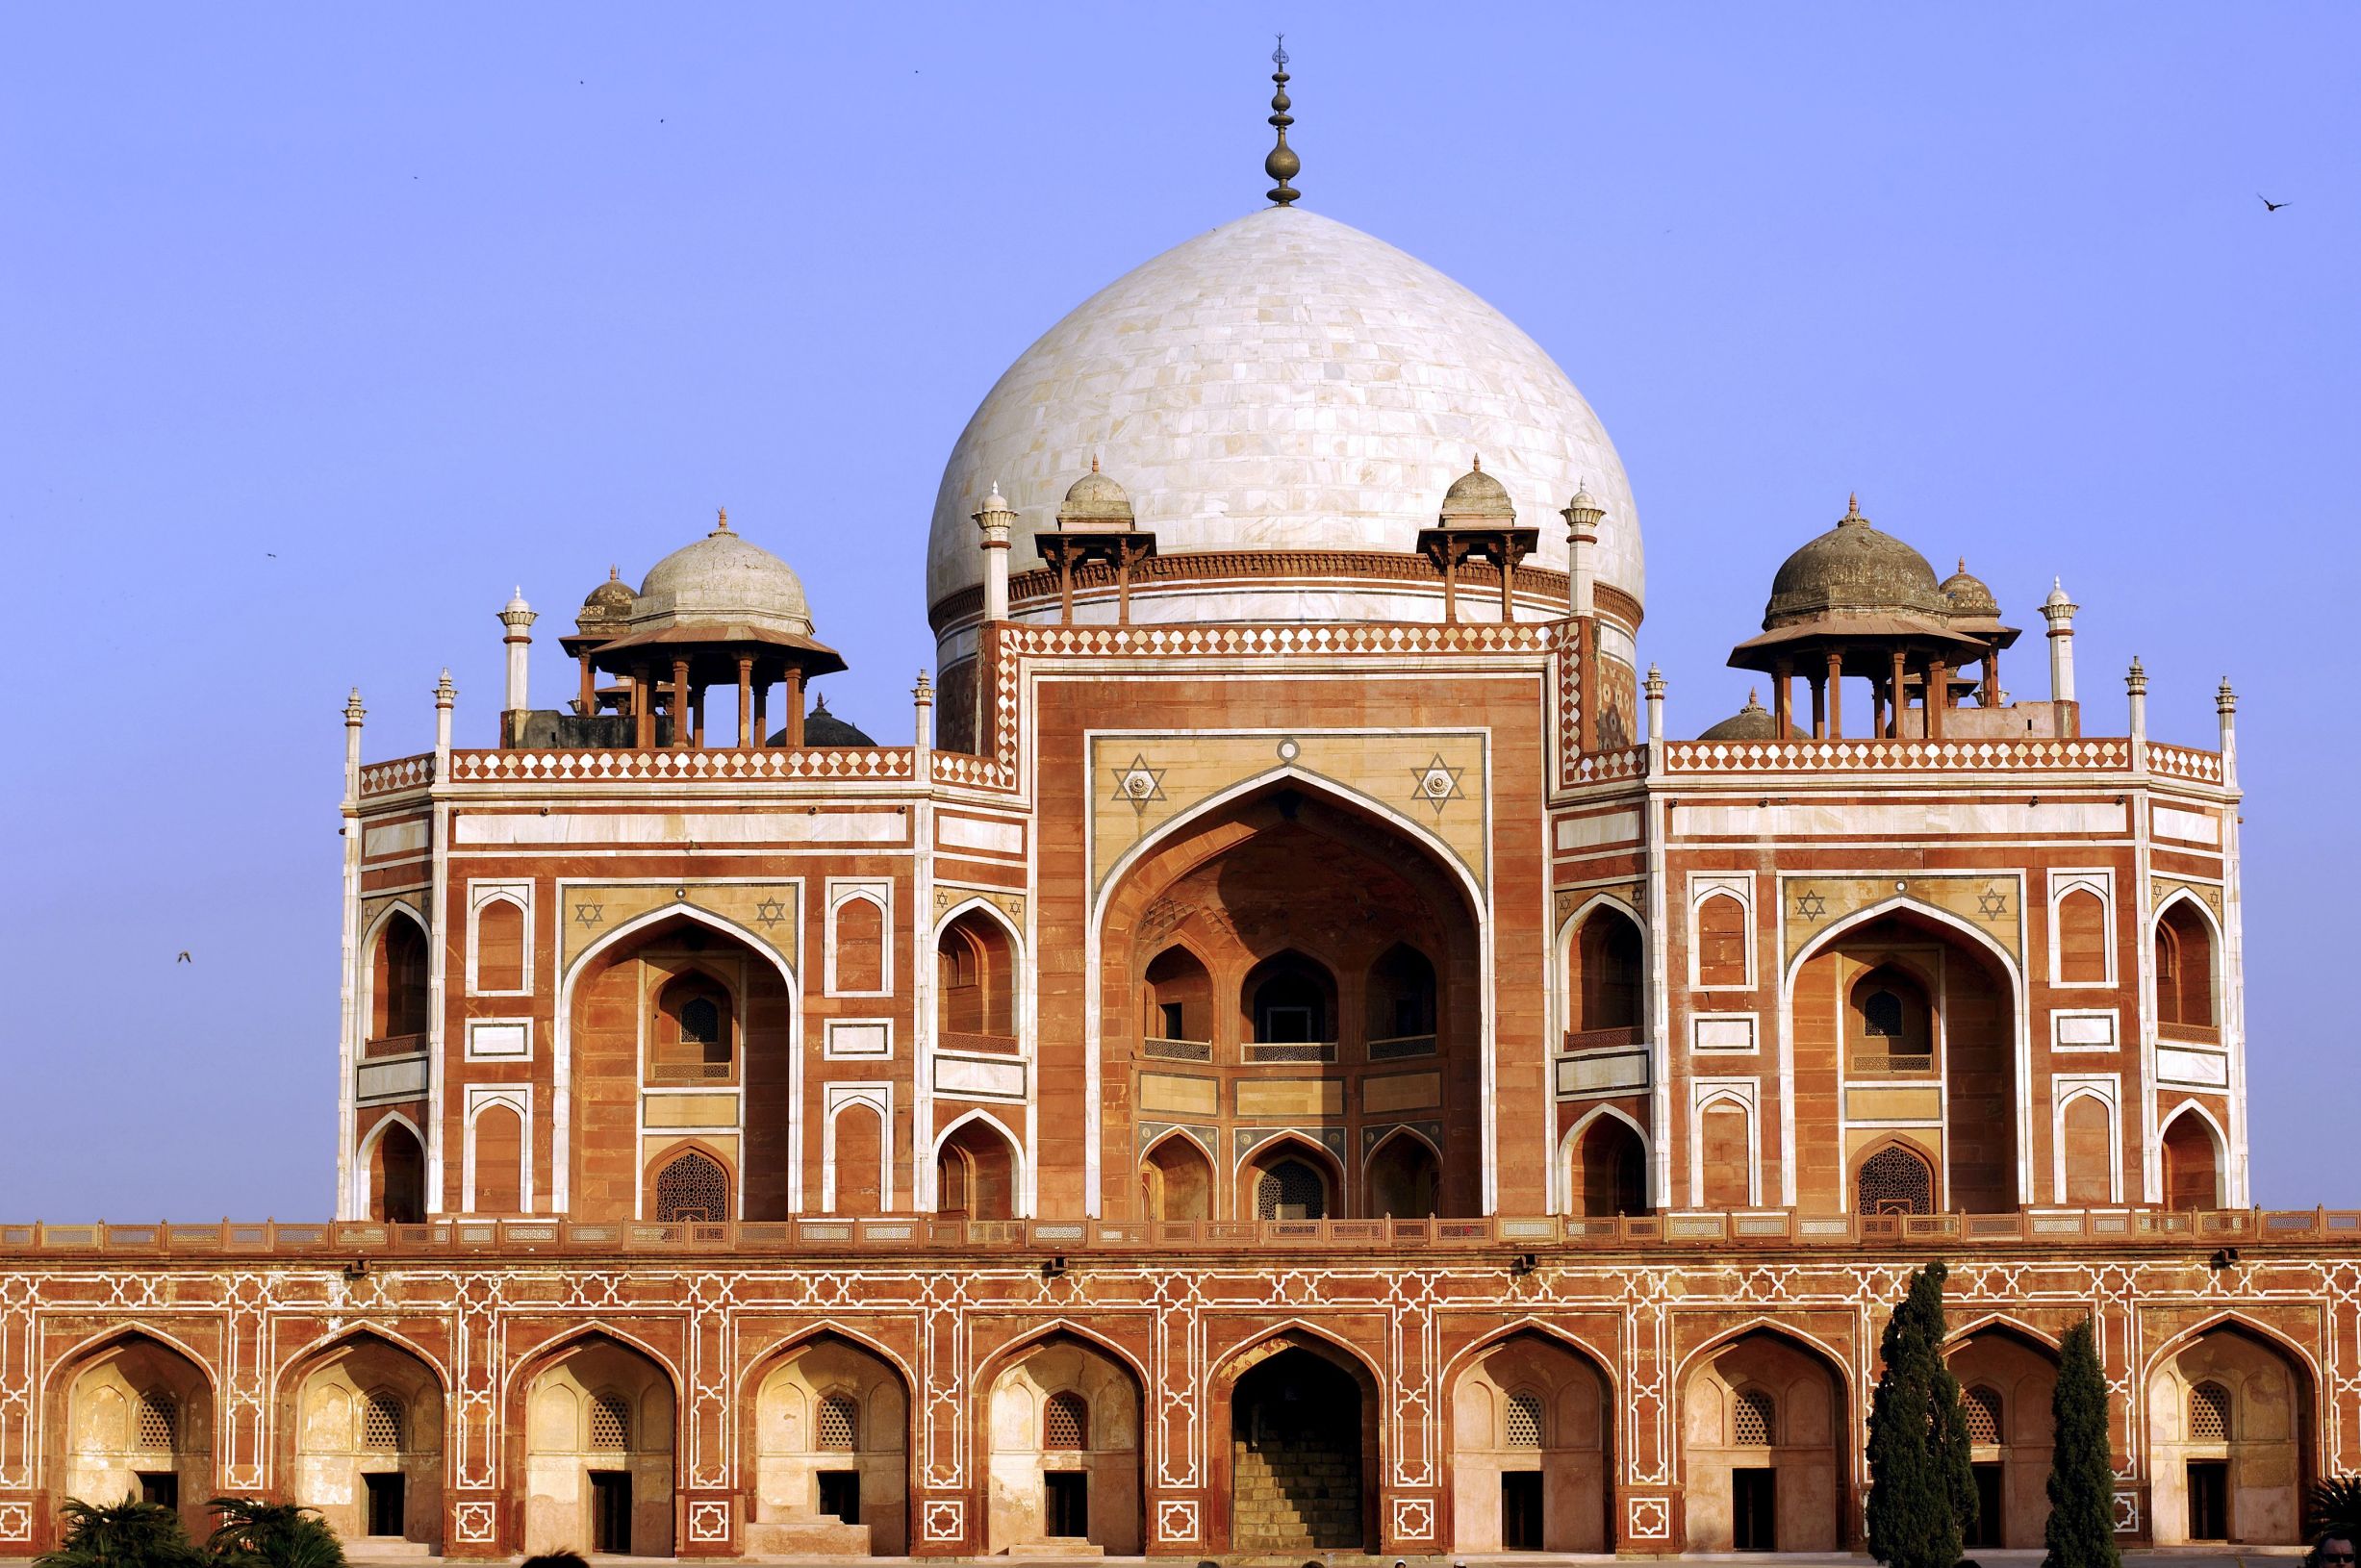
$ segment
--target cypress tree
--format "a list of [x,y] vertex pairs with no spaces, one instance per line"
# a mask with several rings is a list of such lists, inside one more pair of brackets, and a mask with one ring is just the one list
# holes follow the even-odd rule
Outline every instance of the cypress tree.
[[1870,1480],[1866,1513],[1869,1554],[1892,1568],[1951,1568],[1960,1561],[1965,1524],[1976,1518],[1977,1505],[1961,1389],[1941,1355],[1945,1329],[1942,1291],[1947,1269],[1940,1259],[1913,1276],[1907,1293],[1889,1320],[1881,1343],[1882,1368],[1872,1401],[1867,1454]]
[[2113,1510],[2114,1477],[2111,1459],[2111,1417],[2108,1392],[2089,1320],[2070,1328],[2063,1343],[2060,1372],[2053,1396],[2053,1459],[2046,1488],[2050,1509],[2045,1530],[2044,1568],[2120,1568],[2120,1559],[2114,1536]]

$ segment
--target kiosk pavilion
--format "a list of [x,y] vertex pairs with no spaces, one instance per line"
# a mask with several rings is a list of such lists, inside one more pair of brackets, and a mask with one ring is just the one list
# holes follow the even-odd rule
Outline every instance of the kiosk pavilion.
[[1684,741],[1637,647],[1646,590],[1634,493],[1598,417],[1541,347],[1468,291],[1384,242],[1296,206],[1282,70],[1271,204],[1154,258],[1075,308],[992,387],[949,456],[927,546],[937,670],[881,744],[804,696],[840,660],[792,568],[725,518],[630,579],[609,572],[561,640],[580,671],[562,708],[528,700],[529,605],[507,604],[508,689],[487,747],[460,746],[447,676],[431,754],[366,761],[360,696],[346,709],[340,1171],[334,1224],[0,1227],[0,1553],[49,1545],[64,1500],[261,1494],[317,1505],[346,1536],[399,1536],[455,1557],[560,1547],[685,1555],[1826,1551],[1859,1543],[1876,1335],[1911,1269],[1943,1256],[1989,1546],[2039,1545],[2058,1339],[2092,1316],[2113,1388],[2119,1531],[2126,1542],[2293,1540],[2305,1484],[2357,1462],[2361,1216],[2249,1207],[2234,700],[2223,685],[2216,749],[2152,741],[2136,666],[2125,708],[2078,696],[2067,594],[2041,602],[2048,695],[2012,700],[1999,667],[2019,637],[1996,594],[1850,508],[1776,569],[1762,627],[1732,652],[1771,697]]

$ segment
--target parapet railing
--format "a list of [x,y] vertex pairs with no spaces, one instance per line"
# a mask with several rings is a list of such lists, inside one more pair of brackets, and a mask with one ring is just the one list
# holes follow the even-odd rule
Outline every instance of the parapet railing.
[[[1734,772],[1858,771],[2101,771],[2130,768],[2133,748],[2128,738],[2023,738],[1942,740],[1802,739],[1730,742],[1713,741],[1667,742],[1663,749],[1666,772]],[[2178,775],[2221,781],[2219,756],[2150,746],[2151,767],[2159,750],[2173,750],[2177,767],[2195,767],[2188,759],[2210,758],[2212,773],[2193,771]]]
[[1708,1211],[1609,1217],[1228,1222],[966,1221],[927,1216],[686,1224],[573,1222],[554,1219],[454,1220],[409,1226],[370,1222],[169,1224],[0,1225],[0,1257],[270,1256],[329,1261],[371,1255],[774,1253],[1082,1252],[1176,1252],[1235,1249],[1452,1252],[1502,1249],[1611,1252],[1643,1249],[1848,1249],[1860,1247],[2141,1246],[2181,1250],[2264,1244],[2341,1243],[2361,1250],[2361,1210],[2162,1211],[2120,1208],[1917,1216],[1801,1214],[1783,1210]]

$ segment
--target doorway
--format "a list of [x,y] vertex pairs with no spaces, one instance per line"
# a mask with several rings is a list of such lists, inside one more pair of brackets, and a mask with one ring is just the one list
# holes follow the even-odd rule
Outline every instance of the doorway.
[[143,1503],[176,1510],[179,1506],[179,1478],[175,1472],[142,1473],[138,1474],[140,1500]]
[[1089,1536],[1088,1472],[1076,1470],[1044,1472],[1046,1534],[1054,1538],[1085,1539]]
[[2229,1510],[2228,1463],[2222,1460],[2189,1461],[2187,1465],[2187,1492],[2189,1515],[2189,1538],[2194,1541],[2225,1541],[2229,1539]]
[[594,1471],[589,1473],[592,1497],[592,1545],[594,1553],[628,1555],[631,1549],[632,1478],[627,1471]]
[[1769,1552],[1777,1549],[1776,1470],[1766,1466],[1733,1469],[1733,1545],[1737,1550]]
[[1233,1549],[1242,1554],[1363,1548],[1366,1536],[1362,1491],[1362,1390],[1351,1376],[1312,1351],[1290,1347],[1256,1365],[1237,1380],[1232,1397],[1231,1520]]
[[860,1524],[861,1492],[859,1472],[852,1470],[825,1470],[817,1473],[818,1494],[818,1511],[847,1525]]
[[1978,1462],[1972,1466],[1977,1504],[1977,1516],[1964,1535],[1964,1546],[1997,1549],[2004,1545],[2004,1465],[1996,1462]]
[[404,1533],[405,1508],[405,1477],[399,1472],[364,1474],[366,1534],[372,1537],[401,1537]]
[[1543,1549],[1543,1477],[1540,1471],[1512,1471],[1500,1474],[1502,1541],[1504,1550],[1514,1552],[1537,1552]]

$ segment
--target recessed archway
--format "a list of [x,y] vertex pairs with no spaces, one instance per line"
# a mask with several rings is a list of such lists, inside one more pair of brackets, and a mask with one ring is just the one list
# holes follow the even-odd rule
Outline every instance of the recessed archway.
[[879,1353],[839,1333],[822,1332],[776,1353],[747,1380],[754,1395],[744,1406],[746,1447],[752,1471],[746,1545],[749,1555],[783,1557],[851,1555],[903,1556],[907,1549],[909,1391],[901,1373]]
[[594,1330],[566,1340],[529,1358],[511,1382],[523,1435],[511,1486],[523,1505],[522,1549],[528,1555],[567,1549],[659,1557],[673,1554],[674,1439],[677,1405],[672,1376],[652,1355],[610,1334]]
[[2204,1542],[2288,1544],[2300,1539],[2302,1503],[2312,1476],[2311,1435],[2315,1429],[2315,1381],[2310,1369],[2278,1341],[2233,1319],[2214,1324],[2172,1344],[2152,1363],[2146,1389],[2152,1530],[2160,1547]]
[[2223,1207],[2221,1174],[2223,1167],[2217,1129],[2193,1103],[2173,1115],[2163,1132],[2161,1144],[2165,1206],[2177,1210],[2210,1210]]
[[[1252,788],[1179,824],[1123,861],[1103,901],[1093,987],[1104,1078],[1130,1086],[1095,1103],[1109,1157],[1099,1174],[1108,1213],[1137,1212],[1147,1191],[1134,1176],[1142,1131],[1188,1125],[1230,1160],[1239,1138],[1287,1124],[1331,1146],[1353,1174],[1392,1127],[1415,1125],[1437,1151],[1435,1211],[1446,1216],[1483,1211],[1488,1111],[1483,1100],[1485,1037],[1481,932],[1461,871],[1410,829],[1310,782],[1286,779]],[[1362,1211],[1356,1181],[1339,1175],[1323,1211],[1330,1217]],[[1249,1183],[1224,1205],[1236,1213],[1252,1208]]]
[[318,1509],[323,1520],[344,1540],[410,1541],[437,1552],[444,1533],[444,1388],[442,1377],[417,1351],[374,1331],[361,1330],[317,1348],[292,1368],[282,1384],[279,1461],[297,1505]]
[[1301,1330],[1282,1330],[1230,1357],[1213,1381],[1221,1401],[1214,1415],[1228,1414],[1229,1549],[1238,1554],[1372,1549],[1380,1475],[1378,1385],[1367,1365],[1322,1337]]
[[2046,1484],[2052,1454],[2053,1415],[2050,1408],[2059,1368],[2055,1350],[2036,1338],[2002,1324],[1982,1327],[1949,1343],[1944,1352],[1947,1366],[1962,1386],[1979,1502],[1977,1523],[1968,1531],[1967,1546],[1987,1549],[2027,1549],[2043,1545],[2048,1510]]
[[216,1493],[214,1444],[216,1406],[211,1374],[190,1354],[158,1335],[133,1330],[110,1336],[73,1355],[56,1374],[54,1409],[64,1440],[53,1445],[52,1505],[74,1499],[102,1505],[130,1498],[172,1507],[198,1539],[212,1528],[205,1502]]
[[1451,1386],[1452,1544],[1460,1553],[1517,1551],[1601,1553],[1613,1549],[1609,1524],[1612,1490],[1612,1397],[1608,1376],[1593,1360],[1558,1339],[1528,1329],[1496,1341],[1468,1359]]
[[1846,1461],[1844,1382],[1826,1355],[1785,1333],[1763,1327],[1722,1341],[1693,1358],[1681,1386],[1681,1431],[1688,1549],[1701,1552],[1753,1550],[1829,1553],[1840,1550],[1845,1507]]
[[987,1371],[985,1430],[990,1501],[986,1524],[986,1551],[1022,1555],[1050,1543],[1069,1552],[1092,1547],[1108,1555],[1137,1555],[1145,1539],[1142,1480],[1142,1385],[1130,1366],[1086,1336],[1061,1330],[1028,1341]]

